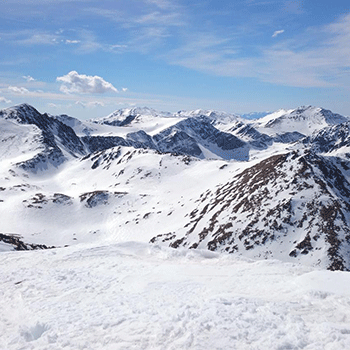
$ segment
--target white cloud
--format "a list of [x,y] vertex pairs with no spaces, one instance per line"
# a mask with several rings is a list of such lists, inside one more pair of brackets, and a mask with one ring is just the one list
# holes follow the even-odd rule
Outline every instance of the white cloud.
[[122,88],[122,92],[127,92],[128,90],[128,88]]
[[84,101],[76,101],[76,103],[74,104],[82,106],[84,108],[90,108],[99,107],[103,107],[106,105],[102,102],[98,101],[82,102]]
[[102,78],[98,76],[91,76],[80,74],[75,71],[71,71],[66,75],[59,77],[57,77],[57,81],[62,83],[60,90],[61,91],[68,94],[71,93],[85,93],[96,94],[94,93],[100,94],[110,92],[118,92],[118,90],[110,83],[106,81]]
[[76,52],[80,54],[86,54],[97,51],[109,51],[109,45],[103,44],[101,43],[97,37],[93,32],[89,30],[84,29],[78,31],[78,35],[80,40],[79,45],[77,45]]
[[128,47],[127,45],[116,44],[115,45],[111,45],[110,44],[109,49],[113,50],[116,49],[124,49]]
[[12,102],[12,101],[4,97],[1,97],[0,95],[0,103],[4,103],[8,104]]
[[179,13],[174,12],[172,13],[162,13],[158,11],[152,13],[150,13],[140,17],[140,18],[135,19],[135,22],[138,23],[146,25],[154,25],[175,26],[182,26],[184,25],[183,16]]
[[284,30],[278,30],[274,32],[272,36],[273,38],[276,37],[280,34],[284,33]]
[[66,39],[65,43],[68,44],[79,44],[80,42],[80,40],[72,40]]
[[42,33],[38,34],[34,34],[24,39],[21,39],[14,41],[18,44],[25,45],[53,45],[58,44],[59,40],[58,36],[56,35],[49,34],[45,33]]
[[259,67],[259,75],[263,80],[279,84],[301,87],[333,87],[338,86],[348,87],[350,82],[348,73],[350,69],[350,13],[337,21],[329,25],[309,28],[306,37],[296,37],[292,40],[284,41],[265,50],[262,59],[264,65]]
[[[108,51],[109,49],[115,52],[129,52],[154,53],[159,47],[179,34],[179,32],[183,33],[190,23],[188,11],[175,0],[144,0],[137,1],[131,6],[120,7],[116,9],[105,9],[94,7],[86,8],[85,12],[91,14],[101,16],[110,21],[117,22],[119,27],[125,30],[125,35],[121,36],[124,42],[117,45],[110,45],[107,47],[101,44],[88,47],[89,51],[104,50]],[[98,43],[97,39],[89,42]]]
[[22,76],[22,78],[26,80],[28,82],[36,81],[35,80],[35,79],[29,75],[27,76]]
[[23,87],[11,86],[9,86],[8,89],[10,91],[17,94],[25,94],[29,93],[29,90]]
[[56,104],[52,103],[48,103],[47,106],[51,108],[57,108],[58,106]]
[[245,49],[241,46],[235,46],[235,40],[214,33],[205,35],[194,32],[191,36],[187,36],[184,44],[170,52],[166,52],[161,57],[172,64],[220,76],[233,77],[251,77],[267,82],[285,86],[304,87],[343,87],[348,88],[350,84],[350,13],[331,24],[321,26],[309,27],[303,32],[287,39],[278,40],[278,43],[258,47],[259,51],[254,55],[243,56],[239,53]]

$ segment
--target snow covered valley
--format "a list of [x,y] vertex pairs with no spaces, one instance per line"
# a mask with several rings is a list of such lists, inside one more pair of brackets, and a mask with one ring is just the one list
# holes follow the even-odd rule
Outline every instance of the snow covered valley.
[[350,349],[350,119],[320,108],[304,107],[288,111],[281,110],[257,120],[245,120],[237,115],[201,110],[171,114],[144,108],[120,110],[105,118],[83,122],[65,115],[52,116],[38,112],[34,107],[24,104],[0,111],[0,278],[0,349],[250,349],[260,350],[321,349]]

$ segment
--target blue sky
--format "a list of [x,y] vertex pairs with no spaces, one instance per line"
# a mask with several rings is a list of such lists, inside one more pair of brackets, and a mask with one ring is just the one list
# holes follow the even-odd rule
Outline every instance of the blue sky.
[[303,105],[314,105],[323,107],[345,115],[350,115],[350,5],[348,1],[248,0],[229,1],[133,0],[124,1],[64,0],[9,0],[0,2],[0,108],[24,102],[32,104],[42,112],[46,111],[53,114],[68,114],[83,119],[104,116],[117,109],[132,106],[148,106],[156,109],[174,112],[181,109],[213,109],[236,113],[293,108]]

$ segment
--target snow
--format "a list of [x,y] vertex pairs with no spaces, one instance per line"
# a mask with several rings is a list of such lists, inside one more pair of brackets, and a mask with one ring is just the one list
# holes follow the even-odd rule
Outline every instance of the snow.
[[335,114],[328,110],[319,107],[307,106],[289,110],[279,110],[253,122],[252,125],[257,128],[261,132],[270,136],[274,136],[279,133],[291,132],[296,131],[304,135],[310,135],[314,132],[331,125],[341,124],[347,121],[349,119],[338,114]]
[[[95,119],[84,122],[84,126],[91,130],[89,135],[98,136],[96,135],[115,136],[119,136],[125,138],[127,134],[141,130],[152,136],[187,118],[185,116],[173,115],[168,112],[159,112],[149,108],[145,107],[143,108],[122,109],[116,111],[107,117]],[[124,121],[129,116],[133,116],[136,118],[124,126],[109,125],[112,123]],[[74,130],[80,132],[78,128]]]
[[0,255],[1,270],[0,303],[0,349],[7,349],[159,349],[315,349],[347,349],[350,339],[350,277],[348,273],[313,270],[307,267],[270,260],[256,262],[251,260],[235,258],[231,255],[218,254],[197,250],[176,250],[134,242],[126,242],[102,246],[85,245],[45,251],[5,252]]
[[198,110],[186,111],[180,111],[173,115],[176,116],[189,118],[187,117],[198,117],[205,116],[213,120],[214,124],[217,126],[229,124],[236,122],[243,119],[240,116],[221,111],[210,110],[196,109]]
[[0,165],[0,169],[7,170],[11,165],[31,159],[41,151],[44,149],[40,142],[41,134],[40,130],[35,125],[20,125],[13,121],[0,118],[1,141],[0,156],[1,161]]

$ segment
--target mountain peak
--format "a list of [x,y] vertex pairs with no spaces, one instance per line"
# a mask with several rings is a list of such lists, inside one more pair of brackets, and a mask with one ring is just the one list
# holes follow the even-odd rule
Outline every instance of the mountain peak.
[[281,109],[262,118],[253,123],[255,127],[262,130],[269,135],[276,134],[283,132],[289,132],[296,131],[304,135],[310,135],[314,132],[326,127],[343,123],[349,121],[349,119],[345,117],[328,110],[310,105],[311,106],[302,106],[295,109],[287,110]]
[[11,107],[7,108],[0,111],[0,116],[6,119],[13,119],[21,123],[27,123],[31,124],[33,120],[37,119],[37,118],[42,116],[41,113],[32,106],[26,103],[21,104]]
[[214,124],[221,123],[225,124],[235,122],[241,118],[238,115],[230,113],[220,111],[210,110],[199,109],[195,110],[191,110],[189,111],[181,110],[176,113],[175,116],[182,117],[190,118],[193,117],[206,117],[210,119],[210,120],[214,122]]
[[151,118],[158,117],[170,117],[173,115],[168,112],[161,112],[151,108],[147,107],[135,107],[129,108],[119,109],[107,116],[102,118],[98,118],[90,120],[91,122],[99,124],[104,124],[116,126],[124,126],[129,124],[133,120],[137,117],[147,117],[145,118],[153,117]]
[[34,107],[27,103],[23,103],[10,107],[6,108],[2,111],[10,112],[25,113],[31,112],[32,113],[40,113]]

